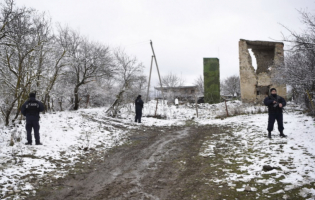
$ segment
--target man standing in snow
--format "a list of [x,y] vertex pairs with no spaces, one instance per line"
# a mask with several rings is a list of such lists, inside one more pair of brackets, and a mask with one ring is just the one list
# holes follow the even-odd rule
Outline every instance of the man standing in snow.
[[141,123],[142,112],[143,106],[143,102],[141,98],[141,95],[138,95],[137,99],[135,101],[135,112],[136,110],[135,122]]
[[178,104],[179,104],[178,98],[175,98],[175,104],[176,108],[178,108]]
[[268,121],[268,129],[267,127],[268,133],[268,138],[272,139],[271,138],[271,131],[272,131],[274,126],[275,120],[277,120],[278,128],[278,129],[280,133],[280,137],[285,137],[287,136],[283,134],[284,127],[283,126],[283,107],[287,106],[286,105],[286,103],[285,99],[278,95],[277,96],[277,92],[275,88],[271,88],[270,91],[271,95],[265,98],[264,103],[267,107],[268,105],[268,112],[269,116]]
[[26,116],[26,124],[27,138],[28,142],[24,144],[28,145],[32,145],[32,128],[34,131],[35,138],[36,142],[36,145],[42,145],[42,143],[40,143],[39,128],[40,130],[39,119],[39,113],[43,111],[44,111],[44,104],[39,101],[35,99],[36,95],[35,93],[30,93],[29,95],[29,99],[22,105],[21,109],[21,113],[25,116]]

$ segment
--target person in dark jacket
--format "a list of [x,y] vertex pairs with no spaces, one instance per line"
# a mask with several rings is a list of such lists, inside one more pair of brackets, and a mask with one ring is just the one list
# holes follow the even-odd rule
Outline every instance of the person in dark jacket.
[[135,101],[135,112],[136,110],[135,122],[141,123],[141,119],[142,115],[143,104],[144,104],[141,98],[141,95],[138,95],[137,99]]
[[272,139],[271,138],[271,131],[273,130],[275,121],[277,119],[278,129],[280,133],[280,137],[285,137],[287,136],[283,134],[284,127],[283,126],[283,109],[286,105],[286,103],[285,99],[278,95],[277,96],[277,92],[275,88],[271,88],[270,91],[271,95],[265,98],[264,101],[264,103],[267,107],[268,105],[268,112],[269,116],[268,121],[268,129],[267,127],[268,133],[268,138]]
[[32,145],[32,128],[34,131],[36,145],[42,145],[41,141],[40,143],[39,128],[40,130],[39,120],[40,116],[39,115],[40,112],[44,111],[44,105],[40,101],[36,100],[36,94],[34,93],[30,93],[29,95],[29,99],[22,105],[21,109],[21,113],[25,116],[26,116],[26,121],[27,141],[26,145]]

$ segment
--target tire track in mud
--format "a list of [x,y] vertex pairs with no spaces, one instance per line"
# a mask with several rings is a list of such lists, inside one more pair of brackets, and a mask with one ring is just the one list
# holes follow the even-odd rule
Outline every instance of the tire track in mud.
[[[123,199],[160,199],[160,197],[150,193],[146,191],[146,182],[145,180],[153,174],[155,170],[159,168],[159,164],[164,159],[168,159],[168,158],[176,148],[176,145],[172,145],[178,140],[184,139],[188,134],[188,129],[186,129],[174,132],[169,132],[157,135],[153,138],[158,140],[154,141],[155,140],[146,140],[149,142],[140,149],[136,149],[124,155],[120,154],[119,156],[114,159],[119,162],[121,173],[113,180],[115,181],[105,184],[106,190],[100,191],[98,195],[94,199],[114,198]],[[116,188],[118,184],[120,187]],[[126,188],[126,190],[120,190]],[[143,138],[139,137],[143,140]]]
[[124,145],[116,148],[108,153],[101,163],[98,159],[98,164],[87,172],[82,174],[77,174],[74,176],[68,176],[57,184],[59,187],[55,190],[51,190],[47,187],[39,190],[35,198],[28,198],[31,199],[120,199],[165,199],[169,187],[163,187],[168,184],[168,174],[165,178],[161,171],[172,174],[177,169],[169,169],[164,166],[167,161],[171,161],[175,158],[180,157],[177,155],[181,152],[183,144],[187,149],[187,139],[191,137],[190,128],[186,127],[170,127],[164,128],[140,126],[142,130],[130,130],[130,144]]

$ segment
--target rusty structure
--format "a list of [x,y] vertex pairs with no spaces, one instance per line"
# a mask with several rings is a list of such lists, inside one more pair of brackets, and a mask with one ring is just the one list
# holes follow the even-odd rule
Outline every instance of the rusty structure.
[[[276,88],[279,96],[286,97],[286,85],[278,85],[273,82],[274,69],[278,66],[283,63],[284,59],[284,52],[283,50],[284,44],[280,42],[260,41],[252,41],[248,40],[240,39],[239,44],[240,80],[241,96],[242,102],[249,103],[261,103],[264,99],[269,93],[270,88]],[[256,59],[257,63],[257,69],[253,68],[252,59],[248,49],[251,49]]]

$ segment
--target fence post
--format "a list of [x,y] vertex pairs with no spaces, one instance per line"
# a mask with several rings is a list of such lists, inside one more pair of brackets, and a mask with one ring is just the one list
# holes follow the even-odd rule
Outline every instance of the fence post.
[[226,102],[226,98],[225,100],[225,105],[226,109],[227,117],[229,117],[227,106]]

